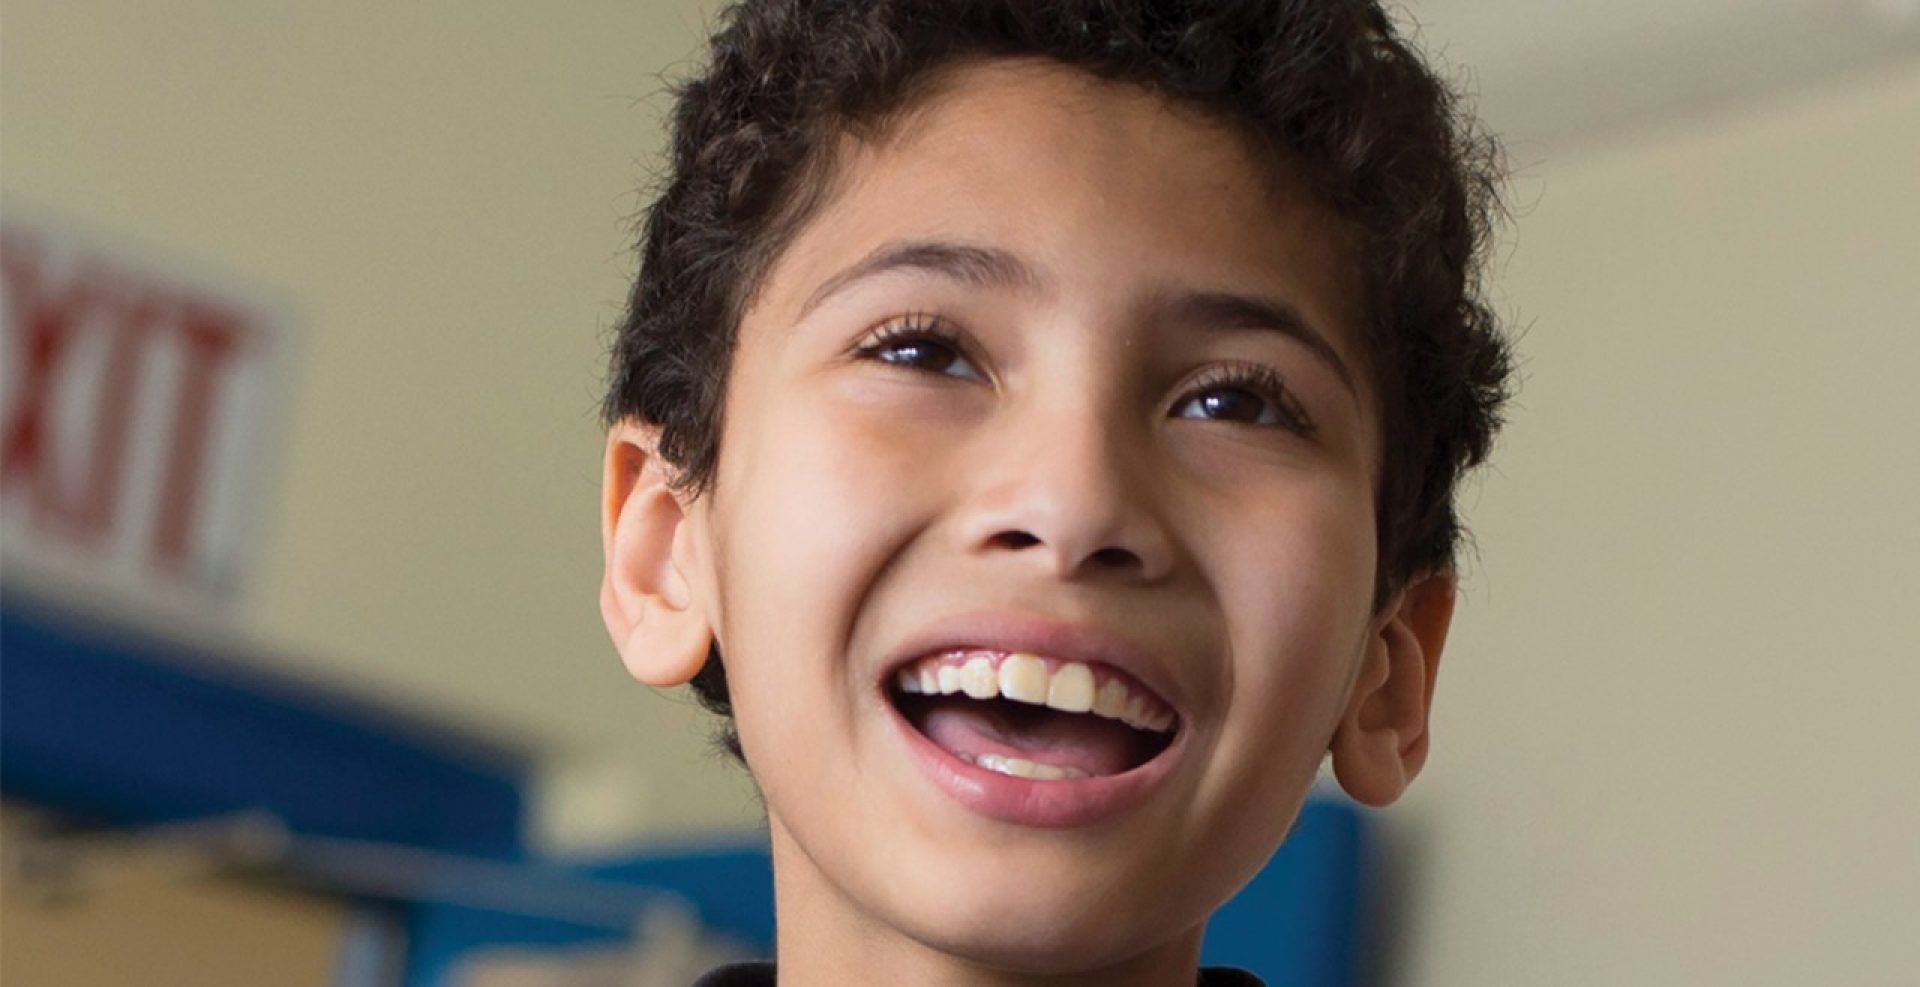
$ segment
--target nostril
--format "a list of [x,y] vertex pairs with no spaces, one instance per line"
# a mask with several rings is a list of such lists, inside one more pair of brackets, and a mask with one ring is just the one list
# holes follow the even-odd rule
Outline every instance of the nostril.
[[996,547],[1015,549],[1023,549],[1039,544],[1039,539],[1029,532],[1014,530],[999,532],[992,538],[991,543]]
[[[1093,568],[1115,570],[1142,567],[1144,563],[1138,554],[1129,549],[1115,546],[1107,546],[1096,550],[1086,557],[1085,563]],[[990,547],[1012,550],[1026,549],[1042,544],[1042,539],[1028,531],[1009,529],[995,534],[989,541]]]

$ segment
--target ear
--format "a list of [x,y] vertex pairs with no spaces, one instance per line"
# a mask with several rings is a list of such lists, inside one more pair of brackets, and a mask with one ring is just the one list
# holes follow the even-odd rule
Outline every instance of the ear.
[[600,593],[601,613],[628,673],[646,684],[663,687],[685,683],[699,671],[708,656],[712,633],[706,610],[687,577],[693,530],[684,499],[672,486],[673,470],[657,453],[658,428],[624,420],[610,428],[605,456],[602,501],[602,524],[605,567]]
[[1364,805],[1385,806],[1398,798],[1422,768],[1428,751],[1428,726],[1437,666],[1451,621],[1457,589],[1455,574],[1446,570],[1417,577],[1376,618],[1348,705],[1331,743],[1335,776],[1347,793]]

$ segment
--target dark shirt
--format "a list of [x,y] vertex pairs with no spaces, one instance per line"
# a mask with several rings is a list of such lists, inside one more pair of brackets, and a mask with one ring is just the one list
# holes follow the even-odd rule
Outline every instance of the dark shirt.
[[[775,987],[775,966],[768,961],[727,965],[716,969],[701,977],[692,987]],[[1225,967],[1202,967],[1198,974],[1195,987],[1264,987],[1263,982],[1251,973],[1237,968]]]

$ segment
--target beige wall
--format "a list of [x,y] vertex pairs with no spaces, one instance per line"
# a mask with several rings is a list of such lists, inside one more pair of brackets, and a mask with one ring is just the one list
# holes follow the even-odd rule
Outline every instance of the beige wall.
[[257,565],[226,629],[263,662],[470,726],[562,764],[556,838],[571,842],[711,820],[708,801],[675,796],[708,775],[703,725],[683,701],[653,696],[623,674],[597,618],[599,447],[597,416],[605,330],[618,319],[632,267],[631,232],[660,134],[662,75],[697,49],[705,19],[687,2],[516,3],[412,2],[128,4],[106,0],[7,3],[0,83],[0,175],[9,201],[152,254],[158,263],[285,302],[299,352]]
[[[1920,585],[1919,444],[1920,70],[1906,68],[1696,123],[1559,153],[1519,146],[1518,216],[1498,298],[1530,330],[1522,344],[1527,379],[1494,469],[1467,499],[1482,549],[1441,683],[1434,762],[1405,805],[1385,816],[1405,898],[1393,968],[1409,984],[1896,984],[1920,979],[1920,638],[1910,609]],[[14,0],[6,8],[0,176],[10,197],[286,298],[302,342],[297,388],[257,578],[232,627],[265,661],[433,713],[540,751],[549,764],[541,832],[565,843],[752,821],[751,796],[704,754],[704,723],[681,699],[653,697],[621,675],[594,614],[600,334],[617,315],[632,260],[625,248],[644,161],[658,144],[657,73],[694,49],[702,20],[683,3],[158,5]]]
[[1492,473],[1468,500],[1481,554],[1440,683],[1434,761],[1406,804],[1390,817],[1396,845],[1412,845],[1404,982],[1419,984],[1902,984],[1920,982],[1920,634],[1914,615],[1920,576],[1920,68],[1908,67],[1778,105],[1667,131],[1530,168],[1517,184],[1520,214],[1499,295],[1528,330],[1522,344],[1526,382]]

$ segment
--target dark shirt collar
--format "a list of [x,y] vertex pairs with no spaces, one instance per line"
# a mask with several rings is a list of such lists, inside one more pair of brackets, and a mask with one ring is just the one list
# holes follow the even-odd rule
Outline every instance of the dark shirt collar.
[[[717,968],[700,978],[692,987],[775,987],[775,967],[770,961],[733,964]],[[1237,968],[1227,967],[1205,967],[1200,969],[1196,982],[1197,987],[1264,987],[1263,982],[1251,973]]]

